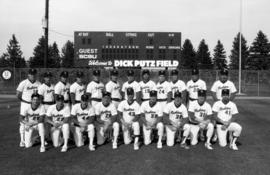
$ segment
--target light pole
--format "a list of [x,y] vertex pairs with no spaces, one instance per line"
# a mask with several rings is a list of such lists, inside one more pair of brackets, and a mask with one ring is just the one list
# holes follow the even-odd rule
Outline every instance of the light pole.
[[238,90],[239,88],[238,95],[242,95],[241,90],[241,74],[242,64],[241,66],[242,62],[242,40],[241,42],[242,38],[242,4],[243,6],[242,0],[240,0],[240,22],[239,31],[240,29],[239,34],[239,76],[238,74],[239,81],[238,79],[239,83],[238,83],[239,85]]

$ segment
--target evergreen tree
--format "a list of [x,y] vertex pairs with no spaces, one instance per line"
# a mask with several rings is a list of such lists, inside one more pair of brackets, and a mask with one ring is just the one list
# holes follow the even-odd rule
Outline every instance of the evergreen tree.
[[197,57],[198,64],[201,69],[212,69],[213,67],[212,63],[211,56],[208,46],[205,42],[204,38],[200,43],[198,48],[196,57]]
[[10,67],[9,63],[7,59],[8,59],[8,57],[6,53],[4,53],[0,58],[0,67]]
[[224,49],[223,45],[220,41],[219,39],[216,46],[214,49],[214,53],[213,58],[214,68],[216,69],[220,69],[227,68],[226,53]]
[[[234,39],[230,57],[230,69],[239,69],[239,47],[240,37],[240,33],[238,33],[236,37]],[[241,65],[242,69],[245,69],[246,65],[246,63],[249,53],[248,49],[247,42],[243,35],[241,33]]]
[[75,63],[74,56],[74,46],[72,42],[68,40],[64,46],[63,45],[62,52],[61,60],[62,62],[62,67],[64,67],[69,68],[74,67],[74,61]]
[[247,61],[247,65],[248,69],[259,70],[265,70],[270,68],[270,45],[266,35],[261,31],[259,31],[256,38],[255,39],[250,48],[250,54]]
[[183,47],[181,53],[181,57],[182,59],[180,63],[180,67],[183,68],[188,69],[197,68],[196,53],[190,40],[188,39],[186,39],[183,45]]
[[60,66],[60,56],[58,46],[55,41],[53,44],[54,45],[49,46],[49,52],[48,63],[48,67],[53,68],[59,68]]

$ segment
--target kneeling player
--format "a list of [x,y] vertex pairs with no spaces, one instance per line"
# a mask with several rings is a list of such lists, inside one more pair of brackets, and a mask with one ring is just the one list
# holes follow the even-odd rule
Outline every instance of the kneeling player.
[[52,140],[54,147],[59,147],[62,143],[62,138],[60,133],[62,132],[64,141],[64,144],[61,150],[61,152],[66,152],[68,148],[69,130],[69,124],[70,110],[69,105],[64,105],[64,96],[60,95],[56,95],[55,101],[56,99],[56,104],[52,106],[50,106],[47,112],[47,122],[52,125],[51,130],[51,134]]
[[187,109],[182,102],[182,97],[180,92],[176,90],[174,98],[175,97],[174,101],[167,104],[163,112],[164,114],[164,122],[166,126],[167,141],[167,145],[170,146],[174,146],[175,136],[178,130],[179,133],[181,129],[182,131],[183,129],[183,138],[181,143],[181,147],[186,148],[184,149],[189,149],[189,147],[186,143],[186,140],[189,135],[190,130],[190,126],[188,123],[188,114]]
[[145,145],[149,145],[152,141],[151,137],[153,129],[157,129],[158,133],[158,137],[157,148],[162,148],[162,139],[164,130],[164,126],[162,122],[163,112],[162,113],[162,108],[157,102],[157,91],[152,90],[151,92],[150,90],[150,100],[148,101],[143,102],[141,106],[141,111],[142,117],[141,117],[143,124],[143,129],[144,143]]
[[37,94],[33,94],[31,97],[31,105],[27,107],[22,109],[20,121],[22,123],[25,125],[25,147],[28,148],[32,146],[35,140],[35,138],[33,134],[34,131],[38,131],[40,138],[41,143],[40,152],[45,152],[45,132],[44,125],[43,120],[44,122],[45,111],[44,106],[40,105],[40,96]]
[[138,150],[139,149],[139,145],[138,140],[139,142],[140,128],[139,123],[138,121],[140,113],[140,108],[139,104],[135,101],[134,100],[134,91],[132,87],[128,88],[126,92],[127,94],[127,100],[122,101],[119,105],[118,107],[119,115],[120,120],[122,124],[123,136],[125,145],[126,144],[130,144],[131,140],[130,133],[132,129],[134,137],[134,150]]
[[83,132],[87,132],[88,133],[89,141],[89,149],[90,151],[94,151],[95,149],[93,142],[95,133],[94,128],[94,121],[95,115],[94,108],[88,104],[88,95],[85,94],[81,96],[81,103],[75,104],[72,108],[71,115],[73,119],[74,127],[74,140],[77,147],[80,147],[84,145]]
[[238,110],[234,102],[230,101],[230,91],[227,89],[223,89],[221,93],[222,96],[222,100],[215,102],[213,106],[214,118],[216,120],[217,130],[217,134],[219,142],[220,147],[225,147],[227,144],[227,135],[228,131],[232,131],[233,136],[230,140],[230,148],[234,150],[238,150],[236,143],[237,138],[241,135],[242,128],[239,124],[235,122],[236,116],[238,114]]
[[111,102],[111,94],[108,92],[104,92],[103,95],[102,102],[98,103],[95,107],[95,111],[97,124],[96,126],[97,130],[97,144],[100,145],[104,144],[105,140],[106,142],[106,137],[111,130],[113,130],[113,141],[112,145],[113,149],[117,149],[117,141],[119,133],[119,124],[117,121],[117,112],[116,108]]
[[[204,90],[198,90],[198,100],[193,102],[194,103],[190,103],[189,108],[190,129],[191,137],[191,145],[196,145],[198,142],[198,136],[199,130],[203,135],[203,131],[206,130],[207,141],[205,143],[205,147],[210,150],[212,150],[211,144],[210,141],[213,134],[214,126],[211,122],[212,110],[210,105],[205,101],[206,99],[206,91]],[[203,140],[202,138],[201,141]]]

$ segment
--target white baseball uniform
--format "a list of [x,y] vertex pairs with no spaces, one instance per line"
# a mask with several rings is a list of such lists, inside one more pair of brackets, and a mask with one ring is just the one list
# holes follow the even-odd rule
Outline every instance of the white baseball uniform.
[[38,94],[43,96],[43,104],[46,112],[48,110],[49,106],[53,105],[54,103],[54,85],[52,84],[49,86],[44,83],[42,85],[38,87]]
[[195,117],[196,118],[203,122],[196,123],[195,123],[191,121],[190,124],[191,141],[191,145],[196,145],[198,142],[198,133],[200,129],[206,129],[207,131],[206,135],[208,137],[206,138],[211,138],[213,134],[214,130],[214,126],[210,121],[205,125],[201,125],[202,123],[207,120],[206,117],[212,115],[212,109],[209,103],[206,102],[202,105],[199,104],[198,101],[194,101],[196,102],[190,104],[189,107],[189,112],[193,113]]
[[102,96],[102,92],[104,89],[104,84],[101,82],[99,82],[91,81],[87,86],[86,92],[91,94],[91,103],[94,108],[99,102],[101,102]]
[[164,107],[167,103],[168,93],[172,91],[171,88],[171,86],[169,82],[168,81],[164,81],[163,83],[158,82],[156,86],[157,92],[157,96],[158,102],[164,109]]
[[182,92],[186,90],[186,86],[184,82],[180,80],[179,79],[176,83],[170,82],[170,84],[172,92],[172,97],[174,100],[174,93],[177,91]]
[[134,95],[134,99],[136,99],[136,93],[140,92],[140,86],[138,82],[136,81],[131,82],[133,83],[129,83],[128,81],[124,83],[122,87],[122,92],[126,93],[125,94],[125,99],[127,99],[127,89],[129,88],[133,88],[134,92],[135,92]]
[[77,147],[83,146],[84,145],[83,134],[85,131],[88,133],[89,141],[89,145],[93,145],[93,142],[95,133],[94,129],[94,125],[93,123],[89,123],[90,118],[96,117],[95,116],[95,112],[93,107],[89,105],[84,109],[83,110],[80,103],[73,105],[71,112],[71,115],[76,117],[78,122],[79,122],[80,126],[74,126],[74,140]]
[[149,81],[145,83],[144,81],[140,81],[139,85],[140,85],[142,96],[141,95],[142,101],[146,101],[150,99],[150,91],[152,90],[156,90],[156,84],[151,80],[149,80]]
[[[161,106],[157,103],[153,106],[151,108],[149,101],[146,101],[142,103],[141,108],[141,113],[145,115],[145,119],[150,125],[153,129],[157,129],[158,131],[158,136],[162,138],[164,130],[164,126],[162,122],[157,123],[157,119],[163,117],[163,112]],[[147,129],[145,125],[143,125],[143,129],[144,143],[145,145],[149,145],[152,142],[151,137],[152,129]]]
[[187,91],[189,95],[189,106],[192,102],[196,102],[196,101],[198,98],[198,90],[207,90],[206,84],[205,81],[204,81],[200,79],[198,79],[195,83],[193,80],[189,80],[187,83]]
[[[230,101],[229,103],[225,104],[220,100],[220,101],[215,102],[212,109],[214,111],[212,112],[217,112],[217,117],[223,121],[230,121],[230,119],[234,116],[232,115],[238,114],[238,110],[235,104],[235,103]],[[226,139],[228,130],[233,132],[233,136],[238,137],[240,136],[242,129],[242,128],[239,124],[235,122],[231,122],[226,130],[222,130],[222,123],[217,122],[217,134],[220,146],[224,147],[225,146],[227,145],[227,141]]]
[[223,88],[224,89],[228,89],[230,90],[230,94],[237,92],[236,88],[233,82],[232,82],[228,80],[224,83],[223,83],[219,80],[215,82],[211,88],[211,91],[216,93],[216,96],[218,100],[221,100],[222,98],[221,93]]
[[57,95],[63,95],[64,97],[65,106],[66,105],[70,105],[68,104],[70,99],[69,98],[70,84],[68,83],[64,83],[60,81],[55,85],[54,93]]
[[[169,115],[169,119],[170,121],[178,124],[179,126],[181,123],[183,118],[188,118],[188,114],[187,109],[184,104],[182,104],[178,107],[175,106],[174,101],[169,103],[168,103],[165,108],[163,112]],[[168,147],[169,146],[173,146],[174,144],[176,130],[172,130],[170,126],[171,125],[166,125],[167,142]],[[184,124],[183,129],[183,134],[184,137],[188,137],[190,130],[190,125],[188,124]],[[182,128],[176,128],[178,129],[182,129]]]
[[132,129],[135,136],[139,136],[140,134],[140,129],[139,122],[137,121],[133,121],[137,115],[140,115],[140,106],[135,100],[132,104],[128,104],[127,100],[121,101],[118,107],[118,111],[122,113],[123,121],[129,125],[129,128],[125,128],[123,124],[122,123],[122,128],[123,132],[124,142],[125,144],[129,144],[132,141],[131,138],[129,129]]
[[85,86],[86,85],[82,84],[81,85],[76,82],[74,82],[70,87],[70,93],[73,93],[75,96],[75,103],[80,103],[81,99],[81,97],[85,92]]
[[117,108],[122,98],[120,91],[121,91],[120,85],[119,82],[115,82],[110,80],[106,85],[105,87],[106,91],[111,93],[111,96],[112,102],[115,106]]

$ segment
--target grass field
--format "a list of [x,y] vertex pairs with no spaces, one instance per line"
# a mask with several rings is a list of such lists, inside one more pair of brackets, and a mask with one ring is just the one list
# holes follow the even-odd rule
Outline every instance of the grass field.
[[[270,107],[270,100],[255,100],[236,100],[240,113],[239,122],[243,127],[243,132],[239,142],[239,151],[233,151],[228,148],[221,148],[215,143],[214,150],[210,151],[205,149],[202,143],[188,150],[181,149],[179,145],[169,148],[165,146],[160,150],[156,149],[156,143],[149,146],[142,146],[139,151],[134,151],[132,145],[126,146],[121,144],[117,150],[112,150],[111,143],[97,148],[95,152],[90,152],[87,146],[78,149],[71,145],[67,153],[61,153],[60,149],[56,149],[49,146],[45,153],[39,153],[39,145],[29,149],[19,148],[18,117],[19,110],[18,106],[14,105],[9,109],[2,107],[0,110],[0,175],[13,174],[19,175],[22,174],[30,175],[49,174],[47,175],[64,174],[68,175],[79,174],[126,174],[130,175],[141,174],[207,174],[211,175],[216,174],[252,174],[250,175],[270,174],[270,141],[269,137],[270,133]],[[14,101],[1,99],[0,104],[4,104],[14,103]]]

